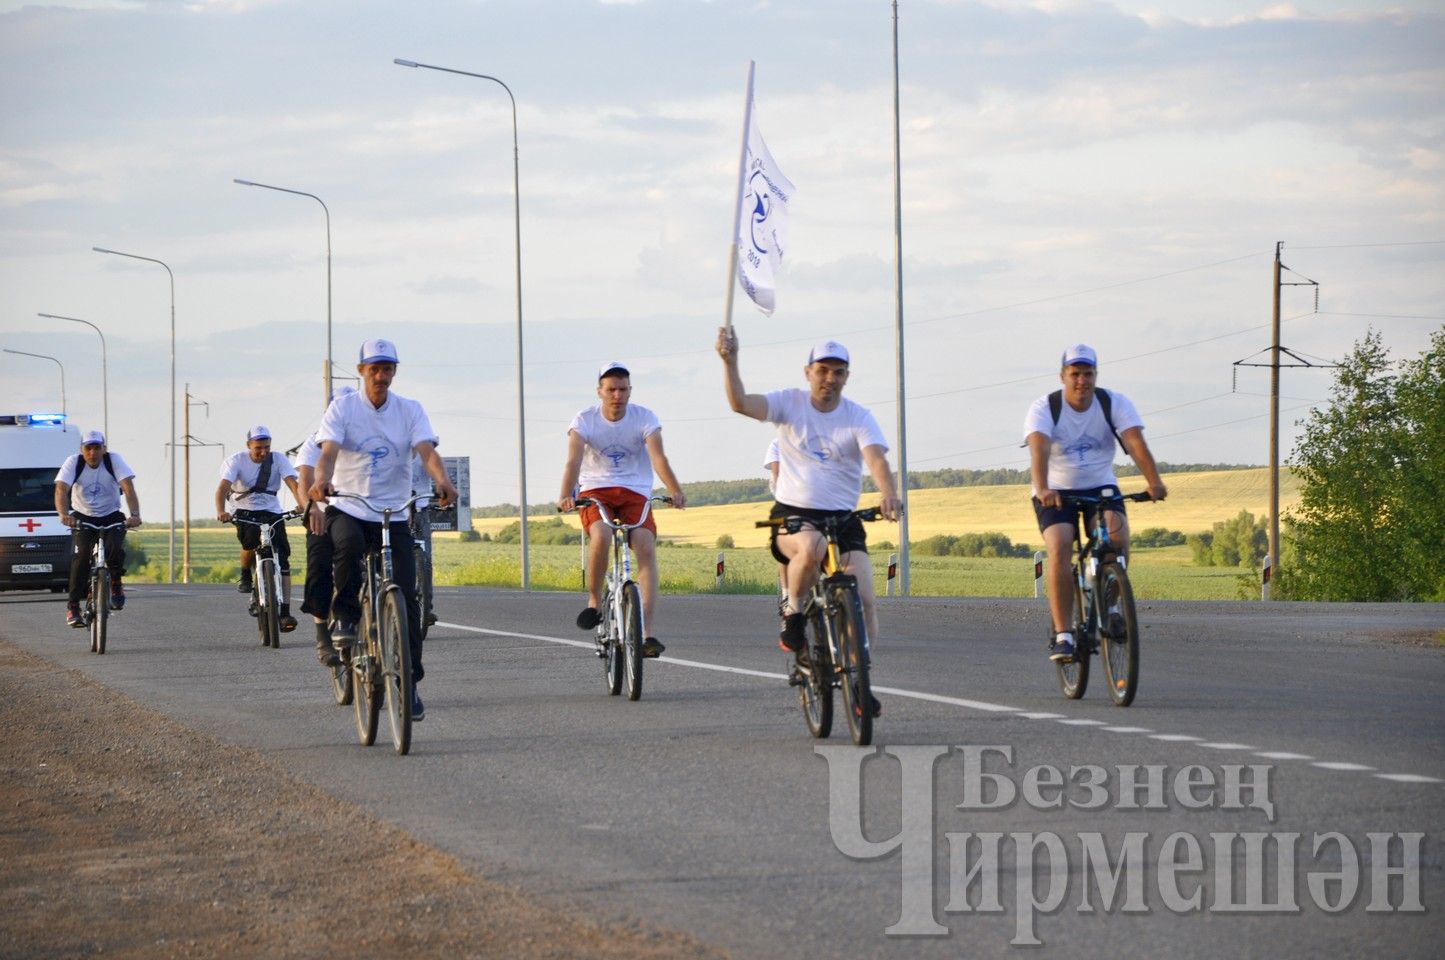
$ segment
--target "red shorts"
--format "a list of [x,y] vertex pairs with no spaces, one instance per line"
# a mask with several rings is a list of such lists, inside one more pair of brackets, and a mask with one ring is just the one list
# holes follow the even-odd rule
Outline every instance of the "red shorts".
[[[649,498],[626,488],[618,487],[606,487],[582,491],[579,496],[597,500],[606,505],[608,512],[613,519],[628,524],[636,523],[642,514],[644,506],[648,503]],[[586,506],[579,509],[580,518],[585,531],[590,531],[593,525],[601,519],[601,514],[595,506]],[[642,525],[641,529],[648,529],[656,538],[657,532],[653,512],[649,511],[646,521]]]

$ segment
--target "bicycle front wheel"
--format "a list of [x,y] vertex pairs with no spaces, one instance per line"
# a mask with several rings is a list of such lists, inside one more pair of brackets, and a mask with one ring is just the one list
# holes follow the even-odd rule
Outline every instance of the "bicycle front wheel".
[[429,629],[432,611],[432,594],[433,582],[432,559],[429,551],[417,543],[414,547],[415,553],[416,579],[416,597],[421,611],[420,624],[421,637],[424,642]]
[[90,626],[92,652],[102,655],[106,652],[107,633],[110,604],[111,575],[108,569],[102,568],[93,575],[91,585],[91,594],[92,614]]
[[1101,566],[1097,588],[1101,602],[1101,614],[1103,641],[1101,645],[1102,661],[1111,699],[1117,706],[1130,706],[1136,694],[1139,674],[1139,640],[1135,606],[1131,587],[1125,569],[1117,563],[1108,563]]
[[637,584],[628,581],[623,588],[622,602],[623,618],[623,654],[627,699],[636,702],[641,696],[643,675],[641,602]]
[[807,728],[814,738],[823,739],[830,735],[833,718],[832,660],[829,652],[830,646],[826,632],[828,628],[826,619],[820,613],[809,618],[810,636],[810,654],[807,666],[799,668],[802,681],[798,686],[799,698]]
[[405,755],[409,750],[412,728],[412,679],[408,621],[406,614],[406,600],[398,586],[393,585],[383,593],[379,628],[380,674],[383,686],[392,741],[396,754]]
[[841,674],[843,701],[852,740],[856,745],[865,746],[871,744],[873,730],[873,701],[869,671],[869,658],[861,605],[855,587],[836,587],[832,597],[834,609],[832,615],[838,654],[837,670]]
[[1074,585],[1075,602],[1074,655],[1073,660],[1067,663],[1055,661],[1061,690],[1067,699],[1080,699],[1086,690],[1089,677],[1089,657],[1092,650],[1092,611],[1086,608],[1084,597],[1075,574]]
[[259,562],[256,583],[260,592],[258,621],[263,645],[278,649],[280,633],[279,614],[274,576],[275,570],[275,561],[267,557]]
[[353,676],[353,704],[359,741],[366,747],[374,743],[377,732],[382,695],[375,654],[377,646],[375,635],[377,627],[372,618],[370,597],[364,594],[361,603],[361,616],[357,628],[358,635],[350,659]]

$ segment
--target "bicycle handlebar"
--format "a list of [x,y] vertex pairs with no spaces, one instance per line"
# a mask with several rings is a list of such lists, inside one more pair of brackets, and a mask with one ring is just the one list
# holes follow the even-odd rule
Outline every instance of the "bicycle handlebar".
[[84,521],[76,520],[74,526],[82,527],[98,531],[104,531],[117,528],[124,528],[126,525],[125,521],[121,521],[107,525],[98,525],[89,523]]
[[356,500],[374,512],[385,515],[399,513],[411,508],[418,500],[431,499],[437,495],[431,493],[414,495],[409,499],[394,507],[380,507],[371,502],[368,498],[356,494],[333,490],[329,496]]
[[279,523],[283,523],[293,519],[298,519],[304,516],[300,511],[292,510],[280,514],[275,520],[269,521],[259,521],[234,516],[227,522],[233,524],[246,524],[259,527],[266,526],[274,526]]
[[835,522],[856,518],[866,522],[877,521],[881,516],[881,507],[870,507],[834,517],[824,518],[813,518],[798,516],[786,516],[755,522],[755,528],[783,527],[790,534],[797,533],[805,525],[812,526],[817,529],[823,529],[820,525],[831,519]]
[[1143,502],[1153,502],[1153,498],[1145,491],[1126,494],[1116,491],[1115,495],[1105,495],[1101,494],[1096,496],[1060,494],[1061,503],[1068,505],[1081,505],[1088,506],[1126,501]]
[[596,507],[601,515],[601,520],[614,530],[629,531],[641,527],[646,521],[652,503],[659,503],[672,504],[673,500],[668,496],[654,496],[647,499],[646,507],[637,523],[629,524],[624,524],[614,521],[606,505],[592,498],[584,497],[576,497],[573,501],[575,510],[588,506]]

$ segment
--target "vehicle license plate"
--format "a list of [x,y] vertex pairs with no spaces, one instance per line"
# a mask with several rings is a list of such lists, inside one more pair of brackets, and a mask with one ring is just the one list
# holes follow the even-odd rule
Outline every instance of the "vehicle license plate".
[[46,563],[36,563],[32,564],[13,564],[10,571],[15,574],[36,574],[49,573],[53,572],[53,568],[52,564]]

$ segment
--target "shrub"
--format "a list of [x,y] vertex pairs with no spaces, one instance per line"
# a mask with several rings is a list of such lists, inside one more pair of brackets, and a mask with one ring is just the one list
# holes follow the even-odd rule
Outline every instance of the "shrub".
[[1161,527],[1152,527],[1130,534],[1131,545],[1136,547],[1147,548],[1165,547],[1186,544],[1186,535],[1180,531],[1174,531]]
[[[529,542],[534,544],[557,545],[579,544],[583,541],[581,533],[569,525],[558,516],[545,521],[529,521],[528,530]],[[497,532],[492,539],[498,543],[518,543],[520,539],[520,521],[514,521]]]
[[720,550],[727,549],[735,549],[735,543],[734,538],[728,534],[722,534],[717,539],[715,543],[716,548]]

